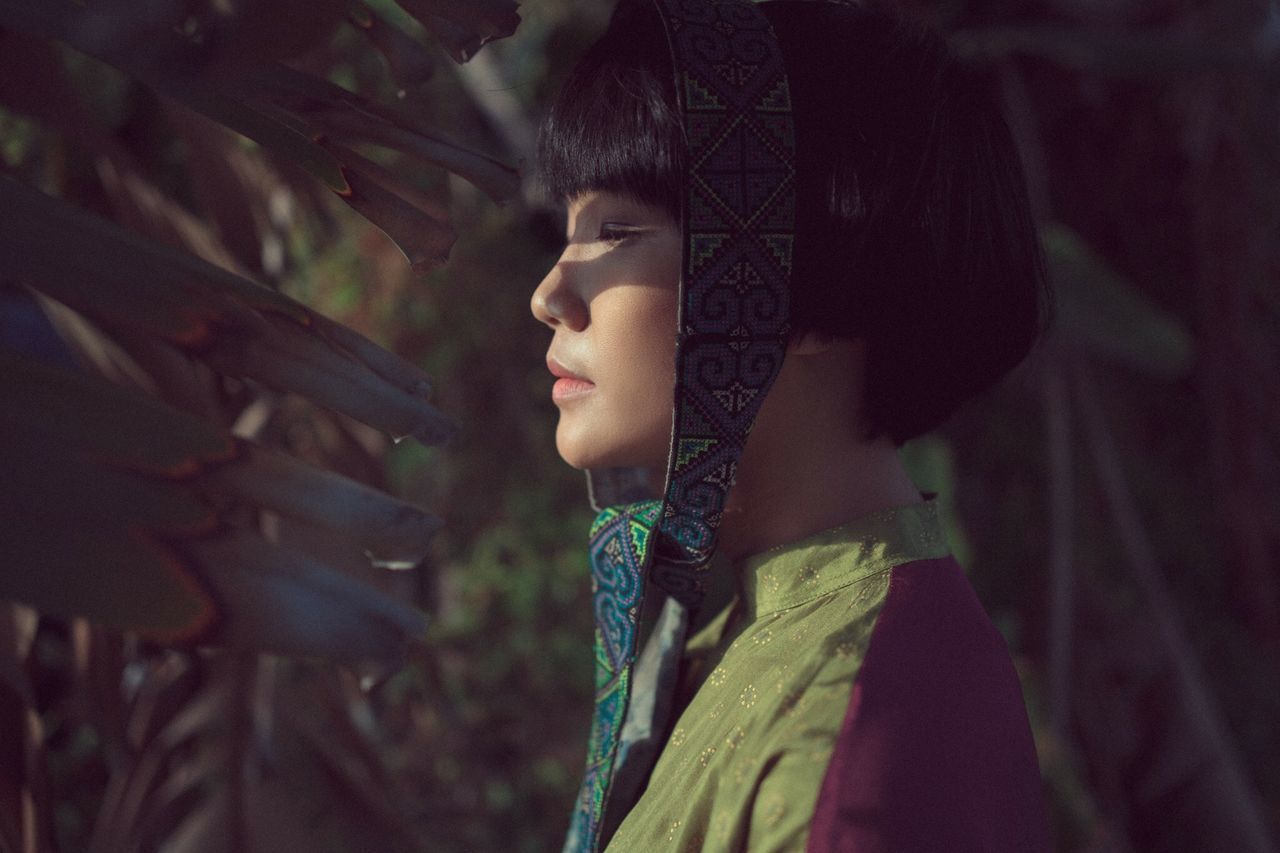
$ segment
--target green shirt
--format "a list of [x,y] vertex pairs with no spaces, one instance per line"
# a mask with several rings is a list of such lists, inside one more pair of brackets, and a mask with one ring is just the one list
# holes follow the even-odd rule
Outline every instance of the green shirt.
[[643,793],[610,842],[608,851],[747,850],[754,852],[803,850],[821,785],[871,633],[887,593],[890,570],[899,564],[945,556],[948,552],[934,501],[880,512],[748,558],[738,565],[739,595],[688,643],[681,692],[692,695],[676,723]]

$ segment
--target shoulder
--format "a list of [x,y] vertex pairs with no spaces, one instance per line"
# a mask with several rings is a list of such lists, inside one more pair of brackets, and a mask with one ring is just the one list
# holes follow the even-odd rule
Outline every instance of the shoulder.
[[1018,681],[1005,644],[986,615],[958,564],[949,557],[903,564],[891,572],[886,597],[874,627],[823,782],[809,839],[809,850],[907,851],[926,850],[1047,851],[1047,830],[1035,752]]

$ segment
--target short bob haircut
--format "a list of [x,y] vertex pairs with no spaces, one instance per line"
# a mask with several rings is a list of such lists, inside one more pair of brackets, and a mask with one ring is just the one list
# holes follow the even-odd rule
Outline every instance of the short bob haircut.
[[[1044,271],[1018,155],[997,103],[969,69],[951,59],[941,36],[880,6],[779,0],[761,4],[778,36],[790,80],[797,141],[797,226],[792,283],[793,331],[866,341],[865,414],[869,438],[887,435],[897,445],[936,427],[964,402],[989,388],[1025,357],[1045,325],[1049,301]],[[615,191],[665,209],[679,221],[684,149],[672,67],[664,32],[651,0],[621,0],[608,30],[573,69],[542,125],[538,155],[542,179],[551,194],[564,202],[585,191]]]

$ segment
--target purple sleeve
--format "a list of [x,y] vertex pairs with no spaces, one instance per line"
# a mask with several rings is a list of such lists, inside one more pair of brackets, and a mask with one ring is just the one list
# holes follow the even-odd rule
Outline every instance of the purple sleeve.
[[868,853],[925,851],[1048,852],[1048,831],[1036,756],[1019,684],[1003,639],[990,622],[958,564],[949,558],[904,564],[893,569],[884,608],[878,617],[820,793],[807,847],[810,852],[849,851]]

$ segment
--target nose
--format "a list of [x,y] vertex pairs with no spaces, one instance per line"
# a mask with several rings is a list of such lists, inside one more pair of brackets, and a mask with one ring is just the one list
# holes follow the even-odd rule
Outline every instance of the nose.
[[535,318],[553,329],[562,324],[573,331],[581,331],[586,328],[589,318],[587,305],[573,288],[571,278],[572,264],[562,257],[551,269],[533,292],[530,305],[531,311]]

